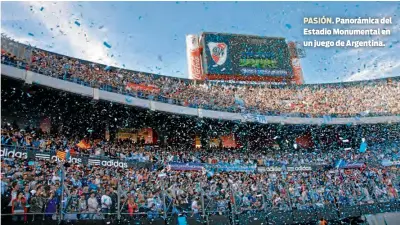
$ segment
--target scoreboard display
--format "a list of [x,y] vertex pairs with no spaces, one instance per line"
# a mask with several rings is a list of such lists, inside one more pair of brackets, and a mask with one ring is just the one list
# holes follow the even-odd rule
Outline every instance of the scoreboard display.
[[207,76],[237,76],[242,77],[253,76],[269,78],[286,78],[290,79],[293,75],[293,70],[291,64],[290,52],[287,44],[284,38],[274,38],[245,35],[214,33],[202,33],[201,38],[201,44],[203,48],[203,52],[202,57],[204,72]]

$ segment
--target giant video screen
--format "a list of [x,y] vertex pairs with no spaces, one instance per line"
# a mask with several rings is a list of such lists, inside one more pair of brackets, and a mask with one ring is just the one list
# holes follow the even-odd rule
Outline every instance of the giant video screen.
[[203,57],[203,63],[205,70],[205,74],[210,75],[224,75],[247,76],[276,77],[280,77],[291,78],[293,73],[290,61],[290,55],[288,46],[284,38],[272,38],[244,35],[213,33],[202,33]]

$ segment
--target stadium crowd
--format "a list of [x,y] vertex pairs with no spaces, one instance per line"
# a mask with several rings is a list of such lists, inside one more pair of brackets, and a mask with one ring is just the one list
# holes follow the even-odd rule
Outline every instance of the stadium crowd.
[[[233,204],[237,213],[250,210],[261,210],[265,207],[283,209],[301,209],[323,207],[329,205],[356,205],[365,203],[393,201],[398,200],[399,180],[396,173],[381,167],[367,167],[360,169],[347,170],[332,168],[327,170],[286,172],[256,172],[252,173],[234,172],[219,172],[212,175],[206,171],[178,171],[138,169],[119,169],[73,164],[66,169],[65,176],[65,190],[64,207],[67,213],[68,219],[74,219],[102,218],[110,213],[116,213],[119,193],[121,211],[130,217],[139,212],[146,213],[148,217],[160,217],[164,211],[163,192],[167,198],[166,203],[170,213],[180,213],[187,211],[197,215],[201,212],[201,200],[204,200],[205,208],[208,213],[223,213],[229,210]],[[33,164],[23,159],[9,159],[6,157],[2,159],[2,173],[1,189],[3,201],[2,212],[17,215],[14,219],[23,219],[24,212],[39,213],[45,213],[44,217],[48,219],[54,219],[60,207],[61,195],[61,165],[54,161],[35,160]]]
[[326,84],[294,86],[279,86],[230,84],[207,81],[193,81],[164,76],[154,75],[107,66],[80,60],[34,48],[31,57],[31,62],[19,59],[2,49],[2,62],[14,64],[20,67],[46,75],[79,83],[83,85],[95,87],[105,90],[117,92],[143,98],[147,98],[191,107],[236,112],[252,113],[272,115],[290,115],[320,117],[324,115],[330,115],[338,117],[377,115],[400,115],[400,96],[396,93],[400,93],[400,83],[398,79],[382,80],[344,84]]
[[[111,144],[104,141],[94,144],[94,140],[86,140],[96,148],[106,149],[111,145],[116,147],[115,153],[127,152],[146,155],[151,162],[158,165],[151,168],[113,168],[72,163],[65,167],[65,190],[62,191],[62,168],[66,165],[53,160],[11,158],[5,154],[1,159],[2,171],[1,182],[2,204],[2,212],[14,214],[13,220],[48,219],[56,219],[59,212],[62,199],[60,195],[64,192],[63,205],[68,220],[111,217],[115,218],[117,209],[121,207],[124,217],[136,217],[145,216],[149,218],[162,217],[165,207],[169,213],[181,213],[186,212],[200,218],[203,203],[207,213],[225,214],[231,210],[240,213],[275,208],[283,210],[296,209],[313,209],[330,205],[343,206],[351,206],[368,203],[394,201],[399,200],[400,181],[396,170],[381,165],[382,160],[396,160],[400,158],[398,148],[379,148],[361,153],[356,150],[269,153],[258,151],[211,149],[177,149],[167,148],[136,151],[135,145],[140,149],[144,144],[121,141]],[[24,149],[32,146],[39,152],[76,149],[79,153],[83,148],[77,147],[81,142],[38,134],[29,130],[18,130],[14,132],[8,127],[2,130],[2,147]],[[188,168],[183,170],[170,169],[170,163],[189,163],[243,165],[257,165],[257,168],[280,168],[279,170],[221,171],[212,167],[199,169]],[[336,159],[362,163],[362,167],[345,169],[333,166]],[[315,166],[311,170],[297,171],[287,170],[288,166]],[[23,214],[28,212],[45,214],[33,216]],[[100,151],[102,156],[113,157],[104,151]],[[90,146],[86,151],[92,151]],[[120,198],[118,208],[118,194]]]
[[222,146],[217,146],[197,148],[193,146],[176,147],[166,146],[160,148],[153,144],[145,144],[144,140],[118,139],[115,141],[110,141],[85,137],[81,141],[77,138],[71,139],[61,135],[50,135],[46,133],[40,132],[40,129],[16,130],[9,126],[4,126],[1,132],[1,145],[11,148],[30,149],[42,153],[50,153],[54,154],[58,151],[68,151],[71,156],[89,157],[93,158],[100,157],[105,157],[113,159],[132,160],[139,162],[158,162],[159,164],[166,165],[171,162],[194,163],[205,163],[212,164],[221,163],[247,165],[272,166],[290,165],[294,166],[313,165],[332,165],[339,159],[367,164],[379,165],[384,160],[396,160],[400,159],[400,152],[396,145],[379,145],[378,147],[370,146],[373,151],[369,151],[362,154],[357,154],[353,148],[330,151],[323,151],[314,148],[312,152],[308,151],[292,152],[285,151],[283,152],[269,151],[264,149],[251,149],[251,153],[243,148],[232,148],[224,151]]
[[[69,151],[72,156],[108,157],[115,159],[134,159],[138,161],[148,161],[152,157],[150,151],[152,147],[148,145],[140,145],[128,140],[119,140],[112,143],[97,139],[95,140],[90,140],[86,137],[81,140],[68,139],[67,137],[60,135],[61,136],[51,135],[40,132],[40,129],[24,130],[14,131],[9,128],[2,129],[1,144],[5,146],[17,147],[21,147],[24,149],[34,149],[40,152],[49,152],[54,153],[58,150]],[[38,134],[34,131],[38,131]]]

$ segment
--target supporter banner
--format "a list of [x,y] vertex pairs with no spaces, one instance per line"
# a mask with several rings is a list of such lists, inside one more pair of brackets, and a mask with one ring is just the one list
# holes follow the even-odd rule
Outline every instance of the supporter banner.
[[365,163],[357,162],[352,162],[338,161],[340,162],[336,163],[335,167],[341,169],[356,169],[365,167]]
[[[82,162],[87,161],[89,165],[106,167],[123,168],[151,168],[151,162],[137,162],[133,163],[115,159],[99,159],[87,157],[70,157],[69,163],[72,163],[82,165],[88,165]],[[28,155],[27,151],[24,151],[17,149],[4,148],[0,150],[0,154],[1,158],[13,158],[28,159]],[[34,158],[38,160],[54,160],[60,163],[60,160],[55,153],[45,153],[36,151],[34,154]]]
[[234,134],[228,134],[230,135],[225,135],[220,137],[222,144],[223,147],[228,148],[236,148],[238,144],[237,144]]
[[302,148],[310,148],[314,146],[314,144],[311,133],[306,133],[308,134],[305,134],[296,138],[295,139],[296,144],[297,144]]
[[247,165],[231,164],[223,163],[213,164],[191,163],[169,163],[167,167],[167,170],[183,171],[200,171],[206,169],[211,171],[220,172],[254,172],[258,166],[254,165]]
[[125,157],[125,161],[132,162],[143,162],[148,161],[146,158],[146,157],[138,155],[135,155],[131,157]]
[[200,171],[204,169],[204,168],[203,164],[199,163],[186,163],[172,162],[168,164],[167,169],[167,170],[182,171]]
[[389,160],[382,160],[382,166],[400,166],[400,160],[393,160],[395,161]]
[[144,139],[145,144],[153,144],[155,142],[154,137],[155,133],[152,128],[144,128],[139,131],[138,130],[137,137],[138,141],[142,139]]
[[151,85],[141,84],[128,83],[126,86],[126,89],[134,90],[139,91],[146,91],[153,92],[157,93],[160,92],[160,89],[157,87]]
[[255,165],[246,165],[234,164],[222,163],[218,163],[216,164],[206,164],[205,166],[207,170],[213,170],[216,172],[255,172],[257,168],[257,166]]
[[242,115],[245,120],[246,121],[253,122],[257,122],[265,124],[268,123],[267,116],[260,115],[248,114],[242,114]]

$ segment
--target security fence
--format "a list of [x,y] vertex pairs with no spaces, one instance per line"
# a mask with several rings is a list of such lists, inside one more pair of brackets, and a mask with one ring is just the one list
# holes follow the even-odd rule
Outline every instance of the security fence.
[[[356,204],[328,204],[309,203],[302,205],[292,205],[294,200],[290,198],[282,200],[281,204],[275,204],[263,191],[262,186],[253,205],[238,197],[243,195],[241,190],[236,191],[232,188],[226,191],[225,195],[211,195],[198,186],[201,196],[195,203],[178,203],[165,188],[162,182],[162,190],[151,197],[152,203],[148,206],[149,198],[146,203],[137,205],[132,197],[122,189],[120,184],[115,192],[117,200],[109,207],[104,207],[101,196],[95,192],[79,194],[74,190],[64,185],[60,196],[53,195],[45,197],[33,196],[30,200],[25,212],[11,214],[8,207],[3,207],[1,221],[6,223],[12,221],[14,225],[26,223],[31,224],[102,224],[169,224],[173,225],[188,224],[232,225],[263,224],[302,224],[318,222],[322,218],[332,222],[337,222],[349,218],[358,218],[363,215],[387,212],[400,212],[400,201],[393,199],[389,201],[385,201],[376,198],[372,200],[360,201]],[[91,201],[97,202],[97,207],[92,208]]]
[[61,217],[59,213],[48,214],[42,213],[7,214],[2,213],[1,217],[1,221],[5,223],[10,222],[14,225],[21,224],[61,224],[59,223],[68,224],[133,224],[169,224],[173,225],[188,224],[233,225],[232,224],[240,225],[279,224],[308,224],[318,222],[321,217],[333,223],[350,218],[357,218],[363,215],[400,211],[400,202],[377,203],[353,206],[338,207],[332,206],[303,210],[294,210],[267,209],[264,211],[252,210],[231,215],[229,211],[221,214],[213,212],[205,212],[205,218],[202,211],[197,214],[189,211],[180,213],[174,213],[168,212],[165,219],[163,212],[160,213],[148,211],[133,213],[117,212],[109,213],[95,212],[97,213],[81,212],[64,212]]

